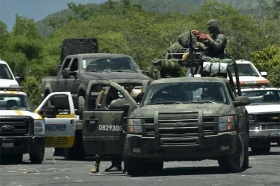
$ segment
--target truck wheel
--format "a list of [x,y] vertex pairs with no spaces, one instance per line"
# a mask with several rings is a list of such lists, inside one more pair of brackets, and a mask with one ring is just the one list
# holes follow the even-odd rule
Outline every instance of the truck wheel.
[[249,168],[249,138],[248,133],[246,137],[246,142],[244,148],[244,157],[245,155],[244,159],[244,163],[243,168],[245,169]]
[[75,136],[75,141],[72,147],[70,148],[65,148],[64,153],[64,155],[65,159],[70,160],[84,160],[85,156],[85,153],[83,144],[82,131],[76,131]]
[[[128,175],[132,176],[132,177],[145,175],[145,168],[144,163],[141,159],[137,158],[130,157],[128,154],[128,151],[129,149],[127,141],[125,141],[123,149],[123,154],[124,168]],[[147,168],[146,170],[148,170]]]
[[43,162],[45,150],[43,149],[41,149],[41,151],[36,153],[32,153],[28,154],[30,155],[30,160],[32,164],[41,164]]
[[243,141],[240,135],[238,135],[236,152],[234,154],[221,157],[218,160],[219,166],[227,172],[234,173],[240,172],[244,170],[245,156],[245,146]]
[[78,99],[78,110],[80,119],[82,119],[82,114],[84,110],[85,100],[86,99],[82,96],[79,96]]
[[251,147],[252,152],[255,153],[269,153],[270,151],[270,147],[271,149],[270,144],[269,146],[263,147]]
[[13,154],[13,155],[9,157],[11,157],[13,162],[16,163],[21,163],[23,158],[23,154]]
[[157,162],[152,162],[150,163],[150,167],[151,171],[156,172],[161,172],[162,171],[164,166],[164,162],[162,161],[155,161]]

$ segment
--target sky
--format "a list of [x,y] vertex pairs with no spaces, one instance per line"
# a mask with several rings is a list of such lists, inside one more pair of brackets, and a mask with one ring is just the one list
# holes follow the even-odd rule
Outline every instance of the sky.
[[8,30],[11,31],[13,26],[15,22],[15,16],[18,12],[18,15],[25,17],[34,19],[36,21],[44,19],[48,15],[59,11],[68,8],[67,3],[72,2],[78,4],[84,4],[95,3],[97,4],[108,1],[106,0],[0,0],[0,20],[6,24],[8,26]]

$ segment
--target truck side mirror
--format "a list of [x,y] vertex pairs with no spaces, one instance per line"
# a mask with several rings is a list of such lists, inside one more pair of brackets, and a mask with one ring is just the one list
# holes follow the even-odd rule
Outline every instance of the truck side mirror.
[[56,118],[56,113],[57,109],[56,106],[51,106],[46,109],[45,109],[39,111],[39,115],[41,115],[43,117],[52,118]]
[[25,79],[24,75],[19,74],[15,77],[16,81],[20,82],[24,80]]
[[64,68],[62,74],[63,78],[67,79],[70,78],[70,69],[69,68],[65,68],[65,70]]
[[267,75],[267,72],[260,72],[261,76],[266,77],[267,77],[268,73]]
[[249,105],[251,103],[250,99],[246,96],[240,96],[236,97],[235,101],[233,101],[233,104],[235,107]]

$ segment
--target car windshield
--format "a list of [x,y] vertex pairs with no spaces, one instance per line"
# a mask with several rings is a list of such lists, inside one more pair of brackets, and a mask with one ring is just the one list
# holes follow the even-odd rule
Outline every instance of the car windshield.
[[13,78],[12,74],[11,73],[6,64],[0,64],[0,79],[7,79],[12,80]]
[[[255,70],[251,64],[237,64],[237,65],[239,76],[252,76],[259,77],[259,75],[257,71]],[[234,69],[233,65],[229,67],[229,69],[234,77],[235,75]]]
[[178,104],[199,103],[221,103],[228,104],[228,100],[226,92],[222,83],[216,82],[183,82],[177,83],[162,83],[150,85],[141,103],[141,106],[147,105],[166,104]]
[[253,90],[251,91],[246,91],[242,92],[242,95],[245,96],[249,97],[250,101],[251,99],[251,104],[272,104],[279,103],[280,101],[280,90]]
[[133,59],[129,57],[95,57],[93,58],[84,58],[83,61],[82,66],[82,70],[88,72],[136,72],[140,69],[139,68]]
[[14,94],[0,94],[0,110],[23,110],[32,111],[32,105],[30,101],[26,95]]

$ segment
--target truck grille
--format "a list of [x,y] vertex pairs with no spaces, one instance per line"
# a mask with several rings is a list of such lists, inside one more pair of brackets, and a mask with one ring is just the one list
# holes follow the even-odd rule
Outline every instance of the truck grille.
[[26,136],[32,131],[30,127],[34,125],[32,125],[33,121],[33,118],[29,117],[21,116],[4,116],[0,117],[0,128],[5,125],[10,125],[14,127],[14,130],[12,131],[6,131],[0,130],[0,136]]
[[280,113],[276,113],[272,114],[267,114],[257,115],[257,121],[262,123],[262,122],[266,123],[264,122],[275,122],[279,123],[280,121]]
[[[159,138],[161,145],[192,145],[190,146],[197,145],[197,147],[203,138],[208,135],[213,135],[217,134],[217,120],[213,117],[202,117],[201,128],[200,130],[199,123],[199,116],[198,112],[183,112],[179,113],[158,113],[158,132]],[[155,119],[145,119],[145,123],[146,127],[145,128],[147,137],[151,136],[155,136],[156,132],[156,126],[146,125],[147,124],[153,124]]]

